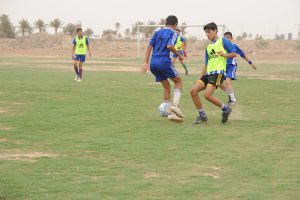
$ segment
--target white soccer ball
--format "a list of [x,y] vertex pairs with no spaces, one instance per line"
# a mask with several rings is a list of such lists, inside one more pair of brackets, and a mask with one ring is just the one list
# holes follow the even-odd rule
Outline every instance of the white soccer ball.
[[161,103],[158,108],[158,110],[159,114],[163,117],[167,117],[170,113],[170,108],[171,104],[169,103],[163,102],[165,103]]

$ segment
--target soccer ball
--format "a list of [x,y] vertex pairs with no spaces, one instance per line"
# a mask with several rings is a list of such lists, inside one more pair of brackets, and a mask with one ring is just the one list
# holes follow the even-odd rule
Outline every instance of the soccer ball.
[[165,103],[161,103],[158,108],[158,110],[159,114],[163,117],[167,117],[170,113],[170,108],[171,104],[169,103],[163,102]]

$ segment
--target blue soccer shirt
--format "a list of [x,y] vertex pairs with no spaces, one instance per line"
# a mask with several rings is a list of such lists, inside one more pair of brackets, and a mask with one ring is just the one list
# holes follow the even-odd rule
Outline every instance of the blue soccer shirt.
[[[235,52],[243,58],[245,58],[245,54],[236,44],[232,43],[235,49]],[[228,58],[227,61],[227,67],[230,66],[235,66],[237,65],[236,60],[236,58]]]
[[152,55],[151,59],[151,63],[166,62],[171,62],[171,53],[169,49],[166,47],[169,45],[175,45],[177,38],[177,34],[173,29],[169,28],[164,28],[155,32],[150,40],[149,45],[153,47]]

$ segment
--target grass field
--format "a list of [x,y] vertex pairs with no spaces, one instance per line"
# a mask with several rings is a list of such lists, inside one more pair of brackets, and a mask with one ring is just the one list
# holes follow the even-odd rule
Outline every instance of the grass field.
[[[191,124],[197,114],[189,94],[189,90],[198,75],[183,76],[184,84],[181,107],[186,117],[183,123],[175,124],[159,116],[156,110],[162,99],[162,90],[160,85],[154,84],[154,77],[150,74],[144,76],[132,71],[137,69],[143,62],[127,59],[95,59],[87,63],[83,83],[73,82],[74,75],[68,59],[15,57],[0,57],[0,200],[23,199],[73,199],[142,200],[162,199],[167,200],[292,200],[300,199],[300,92],[300,66],[296,64],[259,64],[257,71],[252,74],[251,69],[242,62],[239,68],[239,80],[234,83],[237,92],[238,104],[234,106],[231,118],[225,125],[221,123],[220,110],[204,101],[209,120],[207,124],[196,126]],[[195,73],[201,64],[194,61],[189,63],[191,71]],[[227,96],[219,90],[216,95],[226,102]]]

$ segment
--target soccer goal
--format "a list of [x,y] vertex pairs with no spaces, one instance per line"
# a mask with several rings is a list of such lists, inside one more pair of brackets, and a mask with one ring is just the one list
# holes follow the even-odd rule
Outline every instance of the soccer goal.
[[[140,58],[141,56],[141,35],[142,29],[148,29],[151,31],[152,29],[152,35],[154,31],[163,27],[165,27],[165,25],[138,25],[137,28],[137,58]],[[182,29],[191,28],[196,28],[194,31],[194,35],[200,36],[197,38],[200,39],[205,39],[205,34],[203,30],[204,25],[180,25],[176,26]],[[223,36],[226,31],[230,31],[229,30],[224,24],[222,25],[217,25],[218,27],[219,32],[220,36]]]

